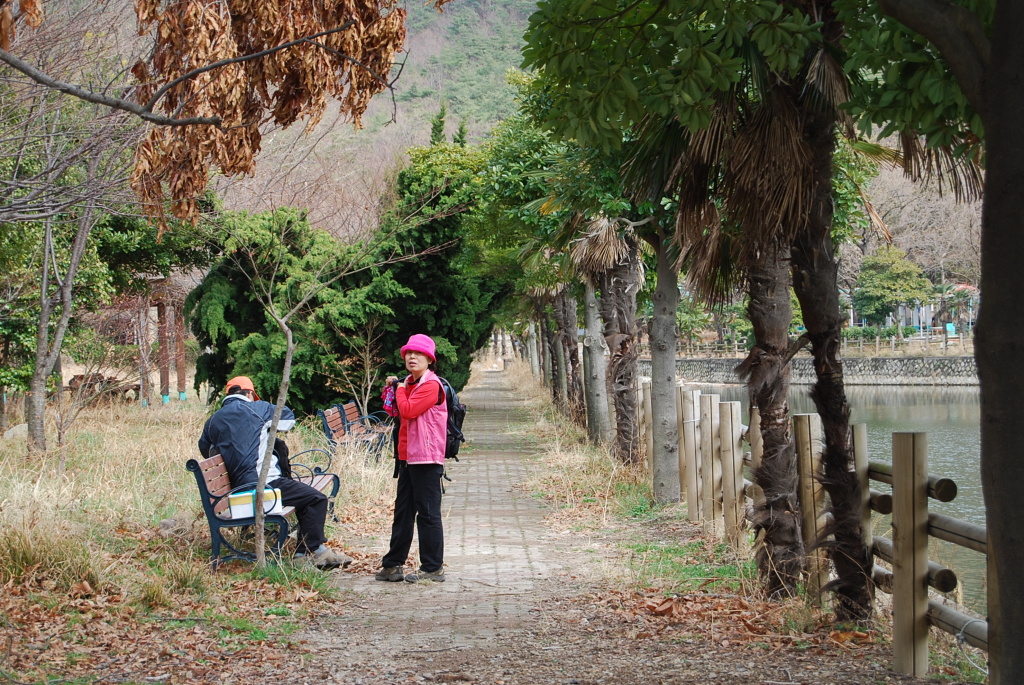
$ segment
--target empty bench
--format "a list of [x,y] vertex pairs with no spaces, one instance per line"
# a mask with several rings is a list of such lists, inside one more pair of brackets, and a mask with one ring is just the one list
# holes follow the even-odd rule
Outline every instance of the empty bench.
[[[229,495],[236,491],[255,488],[255,483],[232,489],[226,467],[220,454],[203,460],[191,459],[186,462],[186,469],[194,474],[211,535],[211,566],[215,570],[221,562],[233,559],[255,561],[255,554],[238,548],[223,533],[224,529],[241,528],[255,525],[255,516],[232,518],[230,514]],[[332,508],[341,482],[337,475],[293,461],[291,465],[294,480],[303,482],[328,496]],[[279,556],[289,534],[288,514],[295,512],[293,507],[285,506],[280,514],[266,514],[263,525],[276,527],[276,534],[271,545],[271,552]],[[294,456],[297,457],[312,452],[323,452],[323,450],[309,450]],[[297,474],[305,471],[305,475]]]
[[343,408],[336,405],[327,409],[318,411],[318,415],[321,419],[325,435],[332,448],[342,445],[359,447],[366,450],[373,456],[378,458],[383,451],[390,436],[390,432],[378,432],[365,430],[360,424],[354,425],[347,421],[345,412]]

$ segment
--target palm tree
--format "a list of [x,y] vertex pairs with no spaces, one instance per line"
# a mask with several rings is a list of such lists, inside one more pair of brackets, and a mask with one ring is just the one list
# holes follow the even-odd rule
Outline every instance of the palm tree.
[[639,438],[636,397],[638,327],[636,320],[636,296],[642,285],[643,277],[641,268],[639,244],[629,222],[611,220],[600,214],[587,222],[584,230],[572,241],[570,254],[584,278],[594,283],[600,292],[598,303],[610,356],[607,374],[615,415],[615,433],[614,450],[618,459],[625,464],[637,463],[639,456]]
[[750,294],[749,316],[754,325],[756,344],[737,371],[748,384],[752,407],[757,407],[761,415],[764,455],[753,476],[765,495],[754,504],[759,574],[767,591],[773,595],[793,591],[801,580],[804,558],[796,484],[795,453],[789,427],[787,396],[791,351],[788,337],[791,318],[788,289],[788,236],[782,231],[795,207],[776,201],[792,173],[793,155],[777,157],[761,143],[780,123],[762,103],[751,101],[740,89],[720,99],[707,129],[690,133],[671,120],[650,117],[636,130],[637,146],[626,167],[628,183],[638,192],[649,194],[666,187],[678,188],[677,230],[674,237],[694,292],[713,305],[719,305],[739,287]]

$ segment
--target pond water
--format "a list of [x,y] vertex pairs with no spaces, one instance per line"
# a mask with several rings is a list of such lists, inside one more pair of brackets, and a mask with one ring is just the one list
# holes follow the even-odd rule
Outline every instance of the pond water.
[[[954,502],[944,503],[929,499],[929,510],[983,525],[985,521],[980,475],[980,395],[978,387],[848,386],[846,390],[852,413],[852,423],[867,423],[869,455],[872,460],[891,463],[892,432],[924,432],[928,434],[928,471],[931,475],[952,478],[958,486],[958,494]],[[979,553],[932,538],[929,544],[929,558],[957,571],[962,586],[955,597],[969,607],[985,614],[985,557]],[[746,391],[742,386],[694,385],[688,387],[720,395],[722,401],[740,401],[743,405],[743,416],[749,415]],[[789,399],[791,413],[810,413],[816,411],[808,395],[809,386],[792,386]],[[875,534],[889,536],[889,517],[876,516]],[[888,485],[872,482],[872,488],[881,491],[891,491]]]

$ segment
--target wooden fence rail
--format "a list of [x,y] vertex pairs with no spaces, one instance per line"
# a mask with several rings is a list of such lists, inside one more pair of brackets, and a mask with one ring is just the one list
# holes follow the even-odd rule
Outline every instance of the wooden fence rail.
[[[928,511],[928,498],[950,503],[958,494],[955,481],[927,474],[927,436],[923,433],[893,433],[891,464],[868,459],[866,425],[853,425],[855,465],[862,491],[862,524],[865,546],[892,571],[875,563],[872,576],[877,587],[893,596],[894,669],[921,678],[928,669],[928,629],[941,629],[982,650],[988,650],[988,624],[929,597],[929,588],[944,593],[952,592],[960,584],[955,572],[928,559],[928,538],[934,537],[987,554],[986,527]],[[720,402],[720,396],[679,386],[677,392],[681,499],[686,502],[688,519],[738,548],[746,543],[745,527],[759,497],[763,497],[758,487],[745,478],[743,468],[759,463],[762,447],[756,408],[752,413],[749,427],[742,424],[740,402]],[[809,552],[808,596],[818,598],[820,589],[829,581],[830,567],[823,553],[814,551],[825,523],[825,494],[819,480],[823,442],[820,418],[814,413],[793,416],[799,478],[799,492],[804,542]],[[649,380],[638,386],[642,443],[650,456],[653,444]],[[892,538],[872,537],[872,512],[892,515]],[[892,485],[892,495],[870,488],[871,481]],[[750,452],[744,452],[744,441],[750,445]]]

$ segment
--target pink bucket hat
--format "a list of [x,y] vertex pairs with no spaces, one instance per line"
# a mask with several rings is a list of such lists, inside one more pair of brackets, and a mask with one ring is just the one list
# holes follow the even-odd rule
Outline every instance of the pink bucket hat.
[[422,334],[414,334],[409,339],[407,343],[400,349],[400,355],[404,358],[407,351],[415,351],[423,353],[430,358],[432,362],[436,362],[435,351],[435,342],[429,337]]

